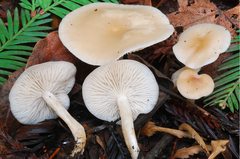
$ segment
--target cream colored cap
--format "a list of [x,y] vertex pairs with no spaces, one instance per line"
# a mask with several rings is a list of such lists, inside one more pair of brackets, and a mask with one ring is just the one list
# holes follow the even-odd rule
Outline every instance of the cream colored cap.
[[226,51],[230,45],[231,39],[231,35],[229,31],[225,28],[219,25],[207,23],[203,23],[205,24],[200,24],[192,26],[187,29],[180,35],[179,40],[176,45],[173,46],[173,51],[177,59],[181,62],[188,67],[193,69],[200,68],[215,61],[218,57],[220,53],[222,53]]
[[94,3],[83,6],[67,14],[62,20],[59,27],[59,36],[62,42],[69,51],[81,60],[89,64],[96,65],[101,65],[113,61],[115,61],[124,55],[124,54],[139,50],[165,40],[173,33],[174,29],[170,24],[168,19],[161,11],[154,7],[138,5],[130,5],[107,3],[101,2],[103,3]]
[[178,77],[177,84],[177,88],[181,95],[182,94],[185,98],[190,99],[198,99],[204,96],[206,96],[212,93],[214,89],[214,83],[212,79],[209,75],[205,74],[198,75],[198,74],[195,70],[191,69],[186,69],[180,73]]
[[[175,87],[177,86],[177,81],[179,76],[182,72],[183,71],[187,69],[191,69],[185,66],[183,67],[172,74],[171,79],[174,84],[174,88]],[[197,73],[202,69],[200,68],[196,69],[192,69]]]

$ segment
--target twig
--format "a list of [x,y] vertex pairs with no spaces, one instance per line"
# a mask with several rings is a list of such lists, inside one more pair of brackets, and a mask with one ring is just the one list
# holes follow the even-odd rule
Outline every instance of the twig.
[[148,154],[145,158],[146,159],[155,159],[157,155],[159,155],[164,148],[174,139],[174,136],[170,135],[171,134],[167,134],[162,137],[162,138],[154,147]]
[[56,149],[54,153],[49,157],[49,159],[53,159],[60,150],[60,148]]

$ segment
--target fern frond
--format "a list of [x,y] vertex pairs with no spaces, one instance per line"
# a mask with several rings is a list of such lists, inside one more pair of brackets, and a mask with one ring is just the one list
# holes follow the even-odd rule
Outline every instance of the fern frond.
[[[240,50],[240,43],[239,45],[240,39],[240,35],[236,35],[238,36],[235,36],[233,40],[232,39],[231,43],[238,43],[236,44],[235,44],[229,47],[227,51],[225,52],[229,52],[238,51]],[[240,33],[240,30],[237,30],[236,33]]]
[[[19,17],[18,8],[14,9],[14,14],[13,19],[9,11],[7,11],[7,27],[1,19],[0,20],[0,75],[1,77],[0,84],[7,80],[7,75],[11,74],[13,71],[17,70],[26,64],[27,60],[33,49],[32,45],[43,38],[47,36],[47,33],[41,32],[43,30],[50,30],[52,27],[40,26],[45,24],[53,20],[51,18],[47,18],[50,14],[50,13],[43,15],[36,15],[35,17],[31,18],[29,10],[23,9],[21,10],[21,14]],[[20,25],[22,24],[21,28],[19,31]],[[22,20],[20,23],[20,19]]]
[[240,47],[240,43],[239,35],[237,35],[232,41],[232,43],[238,43],[229,47],[229,49],[225,52],[239,51],[223,61],[223,63],[219,66],[217,71],[228,70],[228,71],[215,78],[214,77],[215,87],[215,91],[205,98],[204,102],[206,103],[205,106],[210,106],[218,104],[218,105],[224,109],[225,107],[229,107],[230,111],[234,113],[234,109],[238,110],[239,109],[240,97],[239,93],[240,81],[240,62],[239,64],[240,58],[240,52],[239,54]]
[[80,7],[91,3],[98,2],[105,2],[116,3],[120,3],[116,0],[78,0],[32,0],[32,3],[26,0],[20,0],[23,2],[19,4],[24,8],[33,11],[39,6],[43,9],[44,13],[48,11],[62,18],[70,12]]
[[120,3],[116,0],[90,0],[92,1],[88,0],[67,0],[69,1],[65,0],[57,0],[55,1],[59,3],[62,2],[61,5],[60,3],[61,7],[51,6],[50,5],[50,9],[49,11],[54,14],[62,18],[64,18],[69,12],[74,10],[80,7],[91,3],[98,2],[103,2],[116,3]]

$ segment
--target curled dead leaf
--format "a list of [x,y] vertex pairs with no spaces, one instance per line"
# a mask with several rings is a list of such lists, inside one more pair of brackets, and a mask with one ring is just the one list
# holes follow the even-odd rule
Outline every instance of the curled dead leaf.
[[[196,145],[188,148],[184,148],[177,150],[175,154],[172,159],[179,158],[188,158],[191,156],[189,155],[199,154],[199,153],[204,151],[202,147],[200,145]],[[206,145],[208,150],[210,151],[212,150],[212,146],[210,145]]]
[[229,142],[229,140],[212,140],[211,142],[212,150],[213,150],[211,154],[208,158],[209,159],[213,159],[220,153],[225,151],[227,146],[226,146]]
[[199,144],[204,150],[204,151],[208,157],[210,155],[209,150],[208,150],[206,145],[201,136],[189,125],[185,123],[184,123],[179,126],[179,130],[184,130],[190,133],[191,137],[196,140]]
[[[206,145],[206,149],[207,147],[208,151],[210,151],[212,152],[210,156],[209,155],[208,159],[213,159],[220,153],[225,151],[226,150],[226,146],[229,142],[229,140],[212,140],[211,143],[211,145]],[[204,152],[205,150],[201,147],[203,146],[197,145],[187,148],[184,148],[177,150],[174,156],[173,155],[173,159],[178,158],[188,158],[191,156],[189,155],[199,154],[200,152]]]
[[104,152],[103,156],[104,155],[108,154],[106,152],[106,148],[104,142],[105,141],[102,141],[100,137],[97,135],[96,134],[96,139],[97,143],[101,146],[104,151]]
[[167,128],[156,126],[154,122],[148,121],[143,127],[141,130],[140,134],[144,136],[145,135],[149,137],[153,135],[157,132],[164,132],[170,134],[179,138],[192,138],[190,134],[187,132],[179,130],[168,128]]

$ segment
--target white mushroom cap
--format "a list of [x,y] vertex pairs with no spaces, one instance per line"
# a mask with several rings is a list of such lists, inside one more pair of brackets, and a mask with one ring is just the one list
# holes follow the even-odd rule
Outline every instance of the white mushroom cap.
[[181,95],[188,99],[198,99],[204,96],[206,96],[212,93],[214,89],[214,82],[210,76],[206,74],[204,74],[198,75],[198,74],[195,70],[191,69],[186,69],[180,73],[178,77],[177,84],[177,88]]
[[101,2],[103,3],[92,3],[84,6],[71,12],[62,19],[59,28],[59,36],[62,42],[70,52],[83,61],[89,64],[96,65],[101,65],[111,61],[115,61],[127,53],[139,50],[165,40],[173,33],[174,29],[170,24],[168,19],[161,11],[154,7],[138,5],[127,5]]
[[69,109],[70,101],[68,95],[67,95],[71,90],[75,82],[75,78],[76,68],[72,63],[61,61],[56,62],[49,62],[36,65],[30,67],[23,72],[17,80],[13,86],[11,90],[9,95],[10,105],[11,110],[16,119],[21,123],[26,124],[35,124],[42,121],[46,119],[53,119],[59,117],[47,104],[43,99],[42,96],[43,93],[48,91],[53,93],[66,109]]
[[158,100],[159,91],[157,82],[154,76],[149,68],[143,64],[139,62],[132,60],[122,60],[118,61],[112,62],[102,65],[89,74],[85,80],[82,87],[83,98],[86,106],[92,114],[96,116],[97,118],[111,122],[121,117],[122,130],[125,141],[133,159],[137,159],[140,150],[137,142],[136,135],[135,135],[133,122],[137,117],[141,113],[147,113],[151,111],[154,107]]
[[218,58],[219,54],[225,52],[228,48],[230,45],[231,39],[231,35],[229,31],[225,28],[219,25],[207,23],[203,24],[200,24],[192,26],[187,29],[180,35],[179,40],[176,45],[173,46],[173,51],[177,59],[188,67],[193,69],[200,68],[205,65],[209,64],[213,62]]
[[101,66],[96,69],[88,75],[84,82],[82,86],[82,90],[84,102],[89,111],[98,118],[109,122],[117,120],[120,116],[119,110],[118,106],[117,101],[120,96],[126,96],[130,104],[133,116],[134,121],[140,113],[147,113],[151,111],[154,107],[158,99],[158,94],[159,92],[158,85],[154,76],[148,67],[141,63],[133,60],[121,60],[119,61],[111,62],[107,64]]

